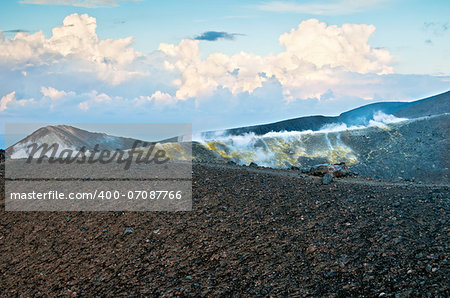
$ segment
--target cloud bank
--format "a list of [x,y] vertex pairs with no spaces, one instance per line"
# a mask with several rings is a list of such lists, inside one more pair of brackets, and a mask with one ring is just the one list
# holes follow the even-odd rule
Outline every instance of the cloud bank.
[[100,39],[96,33],[97,19],[85,14],[73,14],[66,17],[60,26],[54,27],[50,37],[46,38],[42,31],[34,33],[18,32],[11,39],[0,33],[0,113],[3,121],[54,121],[131,122],[135,121],[170,122],[194,122],[194,129],[207,130],[273,121],[312,114],[336,115],[348,109],[374,101],[415,99],[448,90],[449,77],[440,77],[396,74],[392,64],[393,58],[388,49],[370,47],[369,40],[376,29],[373,25],[360,24],[328,25],[316,19],[305,20],[295,28],[281,34],[278,41],[282,48],[281,52],[263,56],[244,51],[231,55],[218,52],[202,57],[200,40],[185,39],[176,44],[162,43],[151,53],[140,53],[133,48],[133,37],[117,39]]
[[97,26],[96,19],[87,15],[72,14],[64,18],[63,25],[52,28],[52,35],[48,40],[41,31],[31,34],[20,32],[10,39],[0,35],[0,67],[25,67],[63,63],[68,62],[72,65],[77,64],[76,68],[79,68],[79,72],[93,72],[100,78],[113,84],[117,84],[138,75],[146,75],[130,69],[131,64],[142,55],[130,47],[133,42],[133,38],[99,40],[96,31]]
[[178,70],[181,74],[181,79],[175,82],[178,88],[176,97],[183,100],[192,97],[210,96],[220,87],[227,88],[234,94],[245,92],[251,93],[257,88],[262,87],[263,83],[271,79],[278,81],[283,87],[284,99],[293,100],[300,98],[318,98],[332,87],[340,85],[343,72],[386,74],[393,73],[393,69],[390,65],[392,58],[388,50],[371,48],[367,43],[369,38],[375,30],[375,26],[346,24],[341,27],[335,26],[329,26],[314,19],[304,21],[295,29],[281,35],[279,41],[285,50],[277,55],[260,56],[244,52],[231,56],[220,53],[212,54],[202,61],[198,40],[182,40],[178,45],[168,44],[161,44],[158,49],[171,58],[166,61],[167,70]]

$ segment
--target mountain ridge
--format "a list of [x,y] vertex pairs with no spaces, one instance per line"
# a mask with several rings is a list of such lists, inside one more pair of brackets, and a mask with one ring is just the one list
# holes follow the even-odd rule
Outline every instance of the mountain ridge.
[[[270,123],[240,127],[224,130],[223,135],[241,135],[247,133],[253,133],[257,135],[263,135],[269,132],[294,131],[301,131],[310,130],[315,131],[320,130],[323,126],[331,124],[362,125],[367,125],[377,111],[386,114],[390,114],[396,117],[411,118],[417,118],[419,117],[450,113],[450,90],[430,97],[408,102],[379,102],[361,106],[348,111],[344,112],[337,116],[330,116],[316,115],[294,118]],[[218,135],[216,131],[208,131],[201,134],[203,137],[208,138]]]
[[38,129],[28,136],[6,149],[6,155],[16,158],[27,157],[29,154],[29,150],[28,146],[34,143],[40,145],[47,143],[48,144],[58,144],[61,150],[69,148],[75,150],[80,150],[84,147],[87,150],[93,150],[96,145],[98,145],[98,150],[113,150],[120,149],[124,150],[132,148],[133,145],[136,141],[145,142],[137,139],[123,137],[113,136],[104,133],[92,132],[67,125],[49,125]]

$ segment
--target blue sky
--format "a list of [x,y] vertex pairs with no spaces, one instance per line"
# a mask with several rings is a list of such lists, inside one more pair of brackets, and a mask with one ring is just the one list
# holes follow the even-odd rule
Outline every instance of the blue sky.
[[47,0],[25,0],[21,1],[2,1],[0,5],[0,75],[0,115],[3,127],[5,122],[191,122],[195,131],[224,128],[272,121],[312,114],[334,115],[357,106],[380,100],[412,100],[447,91],[450,85],[450,18],[450,5],[448,1],[391,0],[279,1],[186,1]]

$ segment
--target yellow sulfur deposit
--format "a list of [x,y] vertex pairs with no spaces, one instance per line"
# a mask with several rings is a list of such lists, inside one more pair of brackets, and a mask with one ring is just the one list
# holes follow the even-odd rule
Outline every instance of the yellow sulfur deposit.
[[246,139],[241,136],[237,137],[232,136],[218,140],[209,141],[204,143],[204,146],[210,150],[217,152],[221,156],[241,164],[248,164],[252,162],[262,165],[279,168],[284,168],[299,165],[299,158],[303,157],[310,158],[320,158],[325,159],[332,163],[345,162],[349,165],[358,161],[352,149],[341,141],[340,134],[333,134],[331,139],[327,133],[321,133],[319,134],[289,134],[278,137],[269,137],[250,135]]

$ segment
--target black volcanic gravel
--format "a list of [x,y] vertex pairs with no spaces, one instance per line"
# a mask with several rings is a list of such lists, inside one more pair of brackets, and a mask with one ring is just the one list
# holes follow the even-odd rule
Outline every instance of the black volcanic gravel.
[[309,177],[301,178],[293,171],[268,171],[235,166],[225,167],[196,164],[193,168],[193,211],[172,213],[164,212],[4,212],[4,190],[2,189],[0,232],[0,295],[5,297],[18,296],[78,295],[95,296],[179,295],[206,296],[231,295],[256,296],[383,296],[387,297],[422,296],[449,296],[449,214],[450,206],[448,186],[388,183],[354,178],[336,179],[328,185],[322,185],[321,180]]

